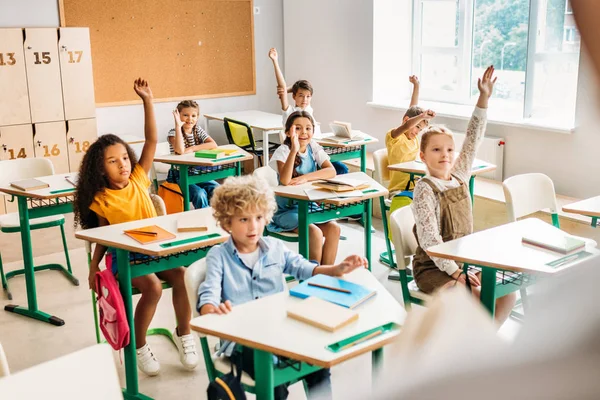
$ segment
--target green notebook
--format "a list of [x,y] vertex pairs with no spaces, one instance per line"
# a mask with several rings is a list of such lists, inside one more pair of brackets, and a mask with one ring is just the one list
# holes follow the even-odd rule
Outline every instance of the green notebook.
[[195,157],[201,158],[205,158],[211,160],[219,160],[225,158],[229,158],[238,155],[238,149],[216,149],[210,149],[200,150],[195,152]]

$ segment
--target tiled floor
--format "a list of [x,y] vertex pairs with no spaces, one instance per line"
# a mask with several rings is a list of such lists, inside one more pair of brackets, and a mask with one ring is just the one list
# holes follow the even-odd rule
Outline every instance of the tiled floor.
[[[70,251],[74,272],[83,284],[77,288],[57,272],[45,271],[36,274],[39,309],[63,318],[67,323],[61,327],[56,327],[0,310],[0,341],[5,349],[11,370],[15,372],[91,345],[95,343],[90,291],[87,287],[87,266],[85,250],[81,241],[70,239]],[[142,392],[157,399],[203,398],[208,383],[203,363],[194,371],[186,371],[179,363],[176,349],[162,337],[152,337],[148,340],[161,363],[161,374],[152,378],[140,374],[140,387]],[[371,386],[370,355],[364,355],[332,369],[333,395],[338,399],[352,398],[353,394],[364,392]],[[41,232],[34,232],[33,240],[36,263],[64,262],[57,227]],[[380,220],[374,220],[376,230],[372,243],[373,273],[395,297],[401,303],[400,283],[386,280],[389,270],[377,261],[379,255],[385,248]],[[362,253],[364,244],[362,227],[356,223],[342,223],[342,233],[349,239],[341,242],[337,260],[355,252]],[[0,234],[0,247],[6,270],[18,269],[21,264],[19,235]],[[152,325],[173,328],[174,319],[169,292],[165,292]],[[10,303],[26,305],[26,293],[24,277],[15,277],[10,283],[14,298],[11,303],[0,293],[0,307]],[[477,229],[497,225],[498,221],[489,221],[489,214],[476,205],[476,221],[481,221]],[[502,336],[510,338],[515,334],[519,325],[509,320],[501,330]],[[297,384],[291,390],[291,399],[303,399],[304,395],[301,385]],[[115,360],[122,384],[124,381],[123,368],[119,360],[119,355],[115,352]],[[68,215],[68,236],[72,238],[72,216]],[[291,248],[297,250],[296,244],[289,244]]]

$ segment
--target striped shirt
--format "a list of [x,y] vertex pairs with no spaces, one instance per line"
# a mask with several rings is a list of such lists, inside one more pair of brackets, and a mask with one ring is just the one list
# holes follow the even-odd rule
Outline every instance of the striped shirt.
[[[187,134],[188,133],[182,132],[183,136],[185,148],[202,144],[209,138],[209,136],[204,129],[196,124],[193,129],[191,133]],[[175,137],[175,129],[171,129],[168,133],[167,137]],[[170,141],[169,143],[170,151],[171,155],[175,153],[173,145]]]

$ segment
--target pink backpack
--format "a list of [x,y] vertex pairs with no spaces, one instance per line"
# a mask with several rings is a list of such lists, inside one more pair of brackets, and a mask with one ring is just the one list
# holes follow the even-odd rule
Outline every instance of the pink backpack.
[[99,310],[99,325],[107,342],[116,350],[123,348],[129,344],[130,338],[130,330],[127,319],[123,301],[121,294],[119,290],[117,281],[110,268],[104,270],[96,273],[96,282],[97,302]]

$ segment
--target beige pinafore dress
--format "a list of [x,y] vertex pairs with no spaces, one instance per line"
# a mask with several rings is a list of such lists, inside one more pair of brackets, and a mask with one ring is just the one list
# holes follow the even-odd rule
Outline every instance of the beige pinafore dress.
[[[459,187],[446,190],[442,192],[426,176],[420,180],[429,185],[438,199],[440,206],[441,235],[443,242],[445,242],[465,236],[472,233],[473,229],[473,222],[471,201],[467,183],[455,176],[454,177],[460,183]],[[421,247],[417,233],[416,226],[413,226],[413,232],[417,240],[418,246],[413,261],[413,272],[414,278],[419,289],[426,293],[431,293],[454,279],[436,266],[434,262]],[[463,267],[460,263],[458,267]]]

